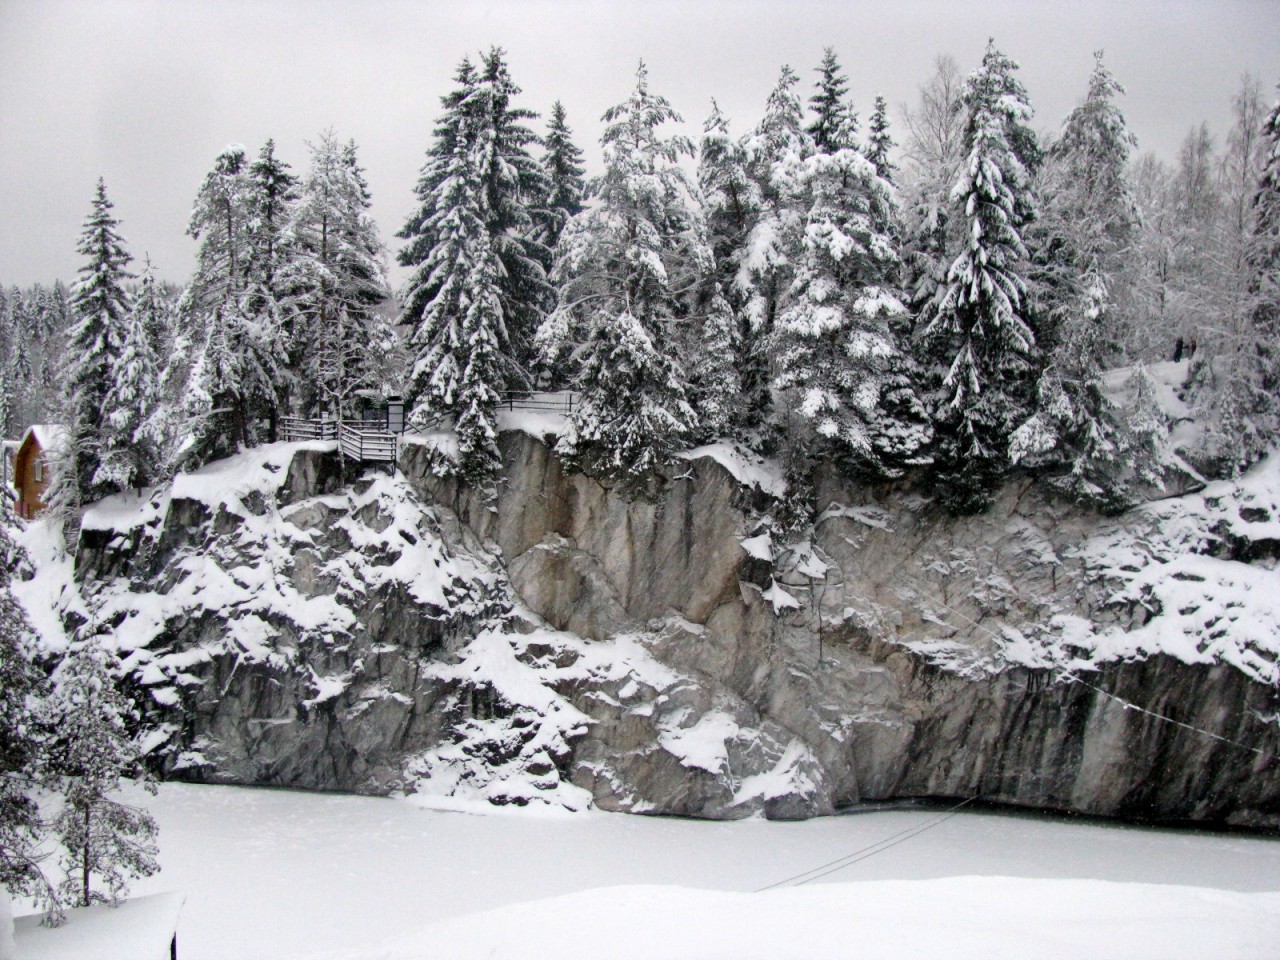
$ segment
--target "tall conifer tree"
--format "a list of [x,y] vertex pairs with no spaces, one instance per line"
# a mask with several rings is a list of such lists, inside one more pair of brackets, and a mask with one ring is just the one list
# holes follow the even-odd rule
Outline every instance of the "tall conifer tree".
[[1101,379],[1105,361],[1118,357],[1113,291],[1137,221],[1136,206],[1127,179],[1128,156],[1136,143],[1115,100],[1124,90],[1103,64],[1098,52],[1085,101],[1067,117],[1062,136],[1051,148],[1039,178],[1046,196],[1042,215],[1034,227],[1036,274],[1040,290],[1040,346],[1048,355],[1038,383],[1034,414],[1013,434],[1012,460],[1035,469],[1051,487],[1076,500],[1111,509],[1128,504],[1127,477],[1131,472],[1126,452],[1131,443],[1118,410],[1106,394]]
[[329,130],[313,145],[310,169],[302,183],[288,230],[289,259],[279,273],[287,293],[284,299],[285,314],[298,337],[296,361],[305,383],[303,408],[310,412],[342,417],[357,389],[373,386],[370,371],[382,338],[381,321],[373,308],[388,296],[382,246],[368,211],[370,200],[353,144],[341,144]]
[[[150,275],[148,263],[148,272],[125,325],[120,352],[113,362],[111,386],[104,400],[103,411],[104,434],[101,459],[95,478],[102,486],[122,490],[144,487],[156,481],[158,474],[158,451],[148,427],[156,403],[159,381],[146,312],[154,292],[154,278]],[[147,280],[151,280],[149,294]]]
[[[761,211],[761,189],[747,171],[747,148],[730,136],[728,121],[714,100],[712,112],[705,122],[699,155],[698,176],[715,268],[704,296],[709,320],[708,336],[718,343],[716,359],[704,356],[704,365],[727,361],[736,387],[732,401],[726,404],[727,427],[744,441],[758,441],[769,409],[768,368],[764,339],[754,334],[747,314],[747,288],[736,280],[746,256],[747,238]],[[699,381],[714,382],[722,376],[707,370],[699,375]]]
[[571,418],[572,431],[561,441],[561,451],[605,472],[636,479],[647,474],[695,430],[695,415],[688,402],[688,375],[675,346],[687,336],[692,296],[713,265],[697,190],[680,166],[681,159],[693,154],[693,144],[684,137],[663,137],[660,127],[681,120],[666,99],[649,90],[647,71],[642,62],[631,98],[604,113],[604,172],[591,186],[591,208],[571,221],[560,243],[557,271],[561,302],[538,336],[545,351],[556,355],[568,339],[575,342],[581,403]]
[[755,131],[745,139],[743,146],[745,169],[759,195],[759,209],[746,239],[736,282],[744,297],[752,329],[765,338],[772,329],[779,303],[791,281],[805,209],[797,178],[803,167],[803,161],[815,152],[814,142],[803,126],[803,108],[795,89],[799,77],[785,64],[767,101],[764,116]]
[[550,253],[535,237],[535,214],[550,193],[544,172],[527,148],[537,140],[524,123],[534,115],[512,104],[520,91],[511,80],[500,48],[484,56],[479,71],[465,59],[456,74],[457,88],[441,100],[444,109],[416,190],[421,204],[398,235],[409,241],[398,256],[402,264],[416,268],[406,286],[402,322],[414,325],[409,344],[414,355],[408,390],[411,419],[421,424],[445,415],[455,418],[464,474],[477,479],[490,476],[497,469],[496,406],[503,390],[526,388],[530,382],[531,340],[553,293],[544,269]]
[[[189,384],[187,434],[208,430],[216,420],[218,430],[229,430],[229,438],[204,438],[183,447],[182,465],[191,468],[205,462],[194,451],[230,451],[259,442],[258,422],[272,415],[281,399],[277,392],[286,356],[275,304],[264,299],[255,256],[261,249],[255,240],[255,187],[242,145],[231,145],[217,157],[213,168],[202,183],[189,223],[188,233],[200,242],[196,271],[179,305],[179,313],[189,328],[187,346],[194,355],[206,344],[222,341],[234,365],[234,377],[226,364],[202,364],[204,376],[215,366],[228,372],[217,384]],[[218,406],[200,413],[197,400],[206,394],[219,397]],[[192,371],[201,358],[192,356]]]
[[287,163],[276,156],[274,140],[268,139],[246,172],[246,254],[244,312],[253,340],[261,345],[258,351],[265,358],[264,371],[268,382],[261,383],[249,399],[251,417],[267,420],[267,439],[276,440],[280,413],[288,411],[290,398],[296,388],[308,382],[299,370],[298,359],[302,345],[289,323],[290,317],[282,308],[283,293],[281,276],[291,257],[288,230],[297,196],[298,180]]
[[105,404],[122,348],[130,306],[124,284],[132,275],[125,270],[131,259],[118,232],[119,222],[112,214],[113,205],[107,197],[104,181],[99,179],[91,214],[85,224],[78,250],[86,260],[72,294],[74,325],[69,337],[66,370],[68,450],[57,474],[55,501],[59,507],[71,508],[122,489],[105,476],[99,476],[107,427],[104,421]]
[[874,103],[874,109],[869,122],[869,132],[866,156],[875,168],[877,175],[886,182],[893,183],[896,169],[890,158],[890,152],[895,144],[889,131],[889,124],[887,112],[887,104],[883,96],[876,96]]
[[1012,75],[1017,66],[990,43],[979,69],[965,81],[964,104],[969,113],[966,137],[969,160],[953,194],[957,216],[965,220],[961,246],[922,317],[920,333],[932,363],[934,388],[932,411],[935,428],[935,460],[944,504],[962,514],[984,509],[1010,465],[1009,446],[1012,430],[1027,417],[1038,361],[1035,336],[1027,315],[1026,251],[1020,230],[1035,214],[1027,171],[1014,144],[1028,148],[1023,134],[1032,111],[1019,82]]
[[568,220],[582,211],[585,187],[582,151],[574,144],[562,102],[557,101],[553,104],[544,143],[544,154],[541,161],[548,185],[548,195],[543,209],[538,216],[541,225],[537,238],[548,250],[553,251]]
[[928,462],[925,450],[930,435],[927,411],[914,389],[909,361],[898,340],[907,314],[895,282],[901,265],[892,233],[895,218],[891,185],[878,176],[872,163],[851,147],[829,154],[819,153],[805,161],[801,182],[809,203],[795,277],[775,329],[776,386],[788,392],[806,435],[794,438],[793,464],[805,456],[833,457],[855,474],[881,479],[899,476],[906,467]]

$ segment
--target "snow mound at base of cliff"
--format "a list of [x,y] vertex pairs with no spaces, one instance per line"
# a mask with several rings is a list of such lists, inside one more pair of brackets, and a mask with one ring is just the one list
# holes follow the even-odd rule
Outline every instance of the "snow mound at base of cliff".
[[1280,932],[1280,893],[1243,894],[1187,887],[1080,880],[1033,880],[1004,877],[953,877],[931,880],[852,883],[748,893],[661,886],[623,886],[594,889],[445,920],[391,944],[332,955],[334,960],[464,960],[494,957],[553,956],[561,960],[593,960],[604,952],[615,960],[648,960],[652,957],[886,958],[941,957],[957,960],[1115,958],[1253,958],[1269,955]]
[[449,686],[452,700],[445,710],[454,718],[446,741],[406,761],[406,787],[415,803],[429,808],[463,811],[480,807],[536,804],[572,811],[589,808],[592,798],[587,791],[568,782],[564,775],[572,740],[585,734],[591,720],[554,689],[556,683],[586,681],[589,672],[577,650],[569,655],[573,665],[560,667],[571,647],[584,644],[578,637],[543,629],[524,635],[493,628],[481,632],[448,661],[435,662],[426,667],[431,676]]

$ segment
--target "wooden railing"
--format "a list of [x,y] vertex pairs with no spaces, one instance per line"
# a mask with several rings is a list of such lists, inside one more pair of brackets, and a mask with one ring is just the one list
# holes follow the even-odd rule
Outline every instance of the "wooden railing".
[[309,419],[286,417],[280,420],[282,439],[288,442],[292,442],[312,440],[332,440],[337,439],[337,421],[325,419]]
[[386,431],[385,424],[380,421],[372,422],[353,420],[339,422],[328,419],[307,419],[288,417],[281,420],[281,439],[290,442],[317,440],[337,440],[342,454],[349,459],[359,462],[395,462],[397,453],[397,439],[395,435]]
[[570,391],[536,393],[522,392],[508,392],[504,396],[499,408],[511,410],[528,410],[562,414],[567,416],[572,415],[574,407],[579,401],[578,394]]
[[[396,462],[398,450],[397,435],[387,431],[385,421],[344,420],[340,423],[332,419],[311,419],[284,417],[280,421],[282,439],[290,442],[320,440],[337,440],[343,456],[357,462]],[[507,392],[501,401],[500,409],[535,411],[570,416],[579,400],[577,394],[569,391],[550,393]],[[446,418],[437,416],[429,425],[443,423]],[[429,424],[419,424],[418,429],[422,429]]]
[[342,422],[339,432],[339,444],[344,457],[359,462],[395,462],[397,451],[397,436],[388,432],[382,423],[368,423],[353,420]]

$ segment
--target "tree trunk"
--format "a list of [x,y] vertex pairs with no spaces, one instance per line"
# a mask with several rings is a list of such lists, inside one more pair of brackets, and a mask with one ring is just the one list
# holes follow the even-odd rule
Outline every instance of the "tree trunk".
[[82,850],[82,906],[90,907],[91,845],[91,807],[86,806],[84,813],[84,844]]

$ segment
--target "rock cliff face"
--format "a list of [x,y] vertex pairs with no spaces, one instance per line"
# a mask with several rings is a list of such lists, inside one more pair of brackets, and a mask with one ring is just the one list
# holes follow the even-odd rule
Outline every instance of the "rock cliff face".
[[[822,487],[814,542],[766,563],[743,550],[742,540],[752,540],[763,499],[710,456],[691,460],[651,499],[633,499],[588,477],[567,474],[545,444],[520,433],[503,436],[509,480],[492,511],[453,484],[435,482],[409,458],[403,466],[427,496],[446,504],[483,538],[497,543],[519,598],[552,626],[598,640],[631,632],[680,680],[639,704],[584,698],[578,705],[596,721],[575,754],[572,776],[603,807],[720,817],[762,807],[776,817],[821,814],[850,803],[899,797],[969,797],[1027,806],[1166,820],[1224,820],[1274,824],[1280,814],[1275,688],[1221,662],[1189,664],[1160,652],[1095,664],[1064,653],[1059,621],[1088,622],[1126,634],[1154,612],[1138,603],[1108,604],[1116,586],[1087,550],[1089,540],[1124,527],[1045,500],[1027,485],[1007,489],[990,512],[977,518],[950,519],[919,494],[851,490],[831,478]],[[723,747],[706,766],[656,755],[672,740],[721,740]],[[1253,753],[1155,717],[1152,712],[1248,745]],[[1062,671],[1088,665],[1081,682],[1069,682]]]
[[820,485],[821,513],[810,543],[774,544],[763,519],[769,500],[739,458],[721,448],[688,457],[643,495],[565,471],[543,439],[510,431],[501,437],[506,477],[493,504],[434,472],[440,453],[429,445],[407,445],[396,477],[373,473],[341,485],[332,451],[280,446],[214,476],[186,478],[147,502],[107,502],[86,515],[73,580],[58,594],[53,565],[38,573],[25,602],[56,595],[61,620],[72,629],[112,630],[171,775],[228,781],[581,806],[708,817],[819,815],[856,802],[907,797],[959,797],[1096,814],[1275,826],[1280,820],[1276,687],[1277,607],[1261,597],[1274,582],[1280,483],[1162,504],[1110,522],[1046,501],[1030,486],[1009,487],[984,517],[946,518],[922,492],[855,490],[831,477]]

